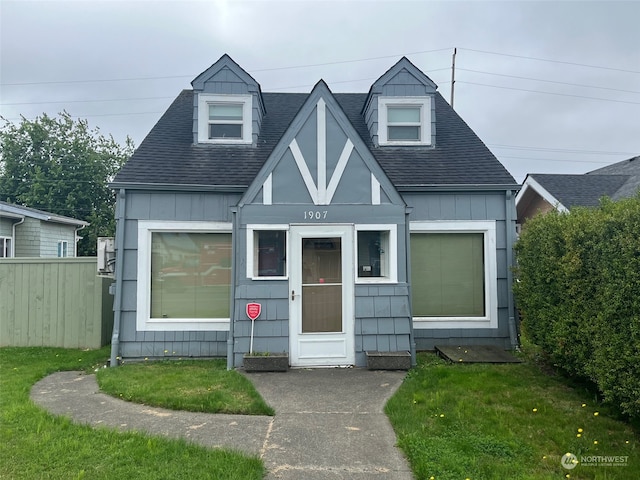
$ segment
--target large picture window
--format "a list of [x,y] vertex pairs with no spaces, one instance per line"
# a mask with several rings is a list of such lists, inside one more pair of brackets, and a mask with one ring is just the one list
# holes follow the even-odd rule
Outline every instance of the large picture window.
[[495,222],[417,222],[412,225],[410,242],[411,260],[412,307],[414,319],[423,323],[426,328],[462,327],[459,323],[465,323],[465,326],[491,326],[497,323],[495,229]]
[[[232,254],[232,238],[230,230],[225,224],[210,224],[202,222],[175,222],[161,223],[140,221],[139,226],[139,240],[138,263],[139,269],[138,330],[218,330],[228,328],[230,313]],[[213,231],[217,226],[219,231]]]

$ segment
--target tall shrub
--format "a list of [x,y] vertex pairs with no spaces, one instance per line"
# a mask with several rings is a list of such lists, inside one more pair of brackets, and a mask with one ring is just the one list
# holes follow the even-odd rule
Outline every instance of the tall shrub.
[[591,379],[598,387],[606,399],[619,405],[626,414],[640,417],[640,196],[617,202],[605,200],[598,209],[575,209],[569,214],[552,213],[539,216],[528,222],[516,246],[518,265],[515,293],[523,318],[523,328],[532,342],[540,346],[553,362],[572,374]]

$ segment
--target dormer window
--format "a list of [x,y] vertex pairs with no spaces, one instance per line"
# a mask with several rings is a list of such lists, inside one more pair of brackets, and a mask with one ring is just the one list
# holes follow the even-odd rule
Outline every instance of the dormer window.
[[379,97],[378,106],[379,121],[378,132],[378,140],[380,145],[431,145],[431,104],[430,97]]
[[198,119],[198,142],[203,143],[234,144],[244,144],[252,142],[252,95],[221,95],[200,93],[198,103],[199,114]]

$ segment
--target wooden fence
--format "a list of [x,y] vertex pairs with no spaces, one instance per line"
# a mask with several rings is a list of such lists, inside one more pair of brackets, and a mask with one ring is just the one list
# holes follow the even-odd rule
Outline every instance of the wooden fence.
[[74,258],[13,258],[0,260],[0,346],[44,346],[74,348],[99,348],[109,343],[113,324],[113,298],[108,291],[112,279],[97,276],[97,261],[95,257],[78,257]]

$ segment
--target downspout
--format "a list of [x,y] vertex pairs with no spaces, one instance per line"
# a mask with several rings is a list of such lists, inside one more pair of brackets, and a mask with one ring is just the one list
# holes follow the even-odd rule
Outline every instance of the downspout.
[[506,200],[506,227],[507,257],[508,307],[509,323],[508,321],[511,348],[515,350],[519,349],[519,344],[515,316],[515,311],[513,289],[513,273],[512,269],[514,265],[514,257],[513,246],[515,239],[515,228],[512,224],[515,218],[513,211],[513,191],[508,189],[505,193]]
[[233,279],[230,286],[231,297],[229,330],[227,344],[227,370],[234,370],[234,346],[235,340],[234,336],[235,302],[235,297],[237,278],[237,260],[236,256],[237,252],[237,243],[239,238],[238,233],[238,213],[237,206],[231,210],[232,216],[232,273],[231,278]]
[[16,226],[17,226],[25,222],[25,217],[23,216],[19,221],[12,224],[12,240],[10,256],[15,258],[16,238]]
[[406,283],[408,287],[409,314],[410,328],[409,334],[410,338],[410,348],[411,362],[412,366],[416,366],[417,362],[416,345],[414,333],[414,328],[412,308],[412,290],[411,277],[410,232],[410,223],[409,216],[412,210],[412,207],[406,207],[405,212],[405,245],[406,277]]
[[119,355],[119,335],[121,323],[123,271],[124,249],[125,208],[125,189],[121,188],[118,192],[116,219],[116,240],[115,247],[117,252],[115,262],[115,285],[114,308],[114,320],[111,344],[111,349],[110,366],[114,367],[118,365]]
[[86,227],[86,225],[81,225],[75,229],[74,238],[74,256],[78,258],[78,250],[77,245],[79,241],[83,237],[79,237],[78,232]]

